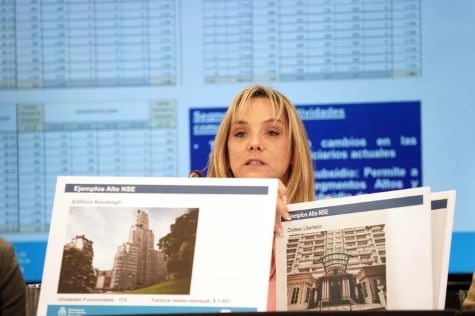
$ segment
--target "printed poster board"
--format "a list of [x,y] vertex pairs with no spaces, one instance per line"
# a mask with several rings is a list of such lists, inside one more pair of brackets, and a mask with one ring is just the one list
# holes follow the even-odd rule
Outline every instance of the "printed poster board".
[[277,297],[278,309],[291,311],[414,310],[433,309],[434,304],[431,221],[431,204],[430,188],[423,187],[324,200],[290,205],[292,220],[283,223],[283,235],[276,240]]
[[58,177],[38,311],[38,315],[112,315],[161,313],[262,311],[266,308],[275,216],[275,207],[277,192],[277,179],[146,178],[120,177]]

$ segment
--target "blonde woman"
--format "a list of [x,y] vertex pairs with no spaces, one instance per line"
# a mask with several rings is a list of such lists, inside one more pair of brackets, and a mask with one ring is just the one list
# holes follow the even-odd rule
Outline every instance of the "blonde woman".
[[[315,200],[314,171],[306,131],[294,105],[281,93],[269,87],[257,86],[251,86],[239,92],[235,97],[227,110],[216,135],[207,170],[207,177],[272,178],[280,179],[279,184],[276,216],[275,233],[281,234],[280,222],[281,218],[289,219],[287,203],[295,203]],[[275,311],[275,265],[272,259],[269,288],[268,311]]]

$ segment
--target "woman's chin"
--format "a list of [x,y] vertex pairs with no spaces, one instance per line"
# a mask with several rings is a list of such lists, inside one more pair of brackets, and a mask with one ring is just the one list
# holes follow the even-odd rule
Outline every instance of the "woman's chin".
[[240,177],[247,178],[274,178],[274,176],[262,171],[258,171],[252,170],[254,171],[249,171],[243,172],[240,176]]

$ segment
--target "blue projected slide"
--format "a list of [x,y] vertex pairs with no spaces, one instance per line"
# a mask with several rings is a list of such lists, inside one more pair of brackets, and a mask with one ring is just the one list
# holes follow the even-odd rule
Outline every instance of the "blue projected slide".
[[11,243],[15,250],[16,255],[25,280],[29,283],[41,282],[44,264],[44,260],[38,260],[38,258],[44,258],[46,251],[46,241],[16,241]]
[[[420,102],[416,101],[401,102],[317,105],[297,105],[298,111],[305,124],[311,148],[316,174],[316,189],[318,197],[331,196],[335,197],[400,189],[422,186],[421,149],[421,127]],[[191,169],[205,169],[213,138],[226,108],[191,108],[190,113],[190,153]]]

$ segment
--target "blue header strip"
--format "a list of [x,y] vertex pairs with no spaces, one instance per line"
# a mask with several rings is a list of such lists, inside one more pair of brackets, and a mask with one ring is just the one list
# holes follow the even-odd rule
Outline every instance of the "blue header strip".
[[448,199],[442,199],[440,200],[435,200],[431,201],[431,210],[434,210],[447,208]]
[[419,205],[423,204],[423,196],[421,195],[381,200],[334,206],[329,207],[315,208],[290,212],[291,218],[294,219],[299,219],[312,218],[337,215],[380,210],[411,206]]
[[65,192],[70,193],[149,193],[172,194],[222,194],[239,195],[243,194],[248,195],[264,195],[268,194],[268,186],[229,186],[207,185],[144,185],[122,184],[65,184]]
[[187,306],[118,306],[96,305],[49,305],[47,309],[47,315],[83,315],[143,315],[148,314],[152,315],[161,314],[174,314],[207,313],[218,313],[241,312],[256,312],[258,308],[248,307],[209,307]]

